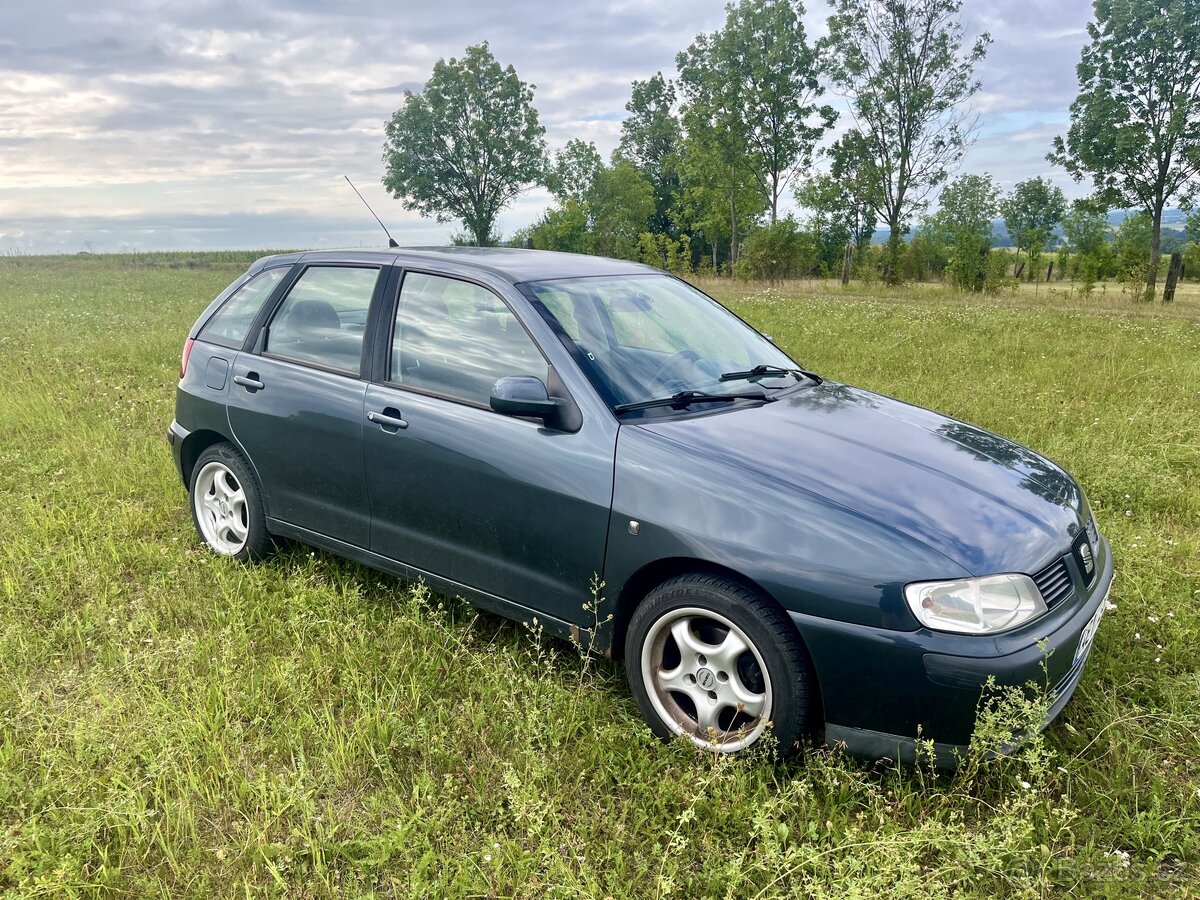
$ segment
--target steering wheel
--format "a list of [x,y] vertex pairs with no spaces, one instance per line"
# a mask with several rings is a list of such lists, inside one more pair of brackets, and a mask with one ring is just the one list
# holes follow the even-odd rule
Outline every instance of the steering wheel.
[[665,384],[679,379],[662,379],[662,375],[673,367],[684,361],[691,363],[693,366],[700,361],[701,357],[696,351],[689,349],[684,349],[673,354],[663,361],[651,376],[651,381],[656,383]]

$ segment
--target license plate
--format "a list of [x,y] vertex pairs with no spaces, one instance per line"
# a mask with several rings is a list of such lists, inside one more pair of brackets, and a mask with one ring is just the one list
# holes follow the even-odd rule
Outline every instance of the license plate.
[[1091,648],[1105,608],[1106,603],[1102,602],[1083,630],[1074,655],[1073,665],[1077,664],[1086,657]]

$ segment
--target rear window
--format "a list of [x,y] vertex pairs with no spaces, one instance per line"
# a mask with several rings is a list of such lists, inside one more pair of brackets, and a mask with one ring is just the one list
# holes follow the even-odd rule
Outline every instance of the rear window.
[[258,313],[288,270],[287,266],[265,270],[252,278],[234,293],[207,322],[198,334],[199,339],[231,348],[241,347]]

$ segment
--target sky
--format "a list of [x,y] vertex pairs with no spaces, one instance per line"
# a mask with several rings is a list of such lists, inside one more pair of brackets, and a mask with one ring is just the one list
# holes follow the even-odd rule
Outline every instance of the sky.
[[[675,55],[699,35],[724,23],[723,0],[574,0],[570,2],[455,0],[419,4],[400,0],[0,0],[0,253],[379,246],[383,235],[342,178],[352,178],[402,245],[444,243],[460,227],[422,218],[388,195],[381,184],[383,128],[408,89],[419,90],[437,59],[460,55],[465,47],[487,39],[497,59],[536,86],[535,100],[551,152],[575,137],[593,141],[605,155],[616,146],[631,82],[661,71],[673,76]],[[974,103],[981,129],[961,169],[992,174],[1005,188],[1034,175],[1050,176],[1073,197],[1087,192],[1044,159],[1054,135],[1063,133],[1076,87],[1075,68],[1092,8],[1085,0],[964,0],[963,19],[969,36],[986,30],[993,38]],[[500,217],[500,232],[508,234],[534,220],[550,201],[543,189],[521,195]],[[811,36],[824,34],[828,7],[810,2],[806,18]],[[832,96],[833,106],[847,111],[844,99]],[[839,130],[852,121],[844,110]]]

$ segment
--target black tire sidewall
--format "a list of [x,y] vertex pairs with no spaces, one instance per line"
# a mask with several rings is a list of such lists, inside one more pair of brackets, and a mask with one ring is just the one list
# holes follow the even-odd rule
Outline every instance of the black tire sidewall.
[[767,670],[772,692],[771,727],[781,753],[786,754],[794,750],[812,726],[812,680],[806,652],[782,610],[744,586],[722,578],[682,576],[668,581],[651,591],[635,611],[630,623],[626,644],[625,664],[630,688],[644,717],[656,735],[667,740],[678,736],[670,724],[664,721],[650,699],[650,687],[643,683],[641,665],[643,646],[655,622],[679,609],[693,607],[717,613],[735,623],[753,643]]
[[[195,528],[203,543],[212,553],[245,563],[258,559],[267,554],[272,546],[271,536],[266,528],[266,517],[257,478],[241,453],[230,443],[222,442],[209,447],[201,453],[192,470],[189,488],[189,507]],[[206,540],[197,517],[195,499],[196,483],[200,473],[206,465],[214,461],[222,463],[231,471],[245,494],[248,525],[246,542],[238,553],[232,555],[218,553]]]

